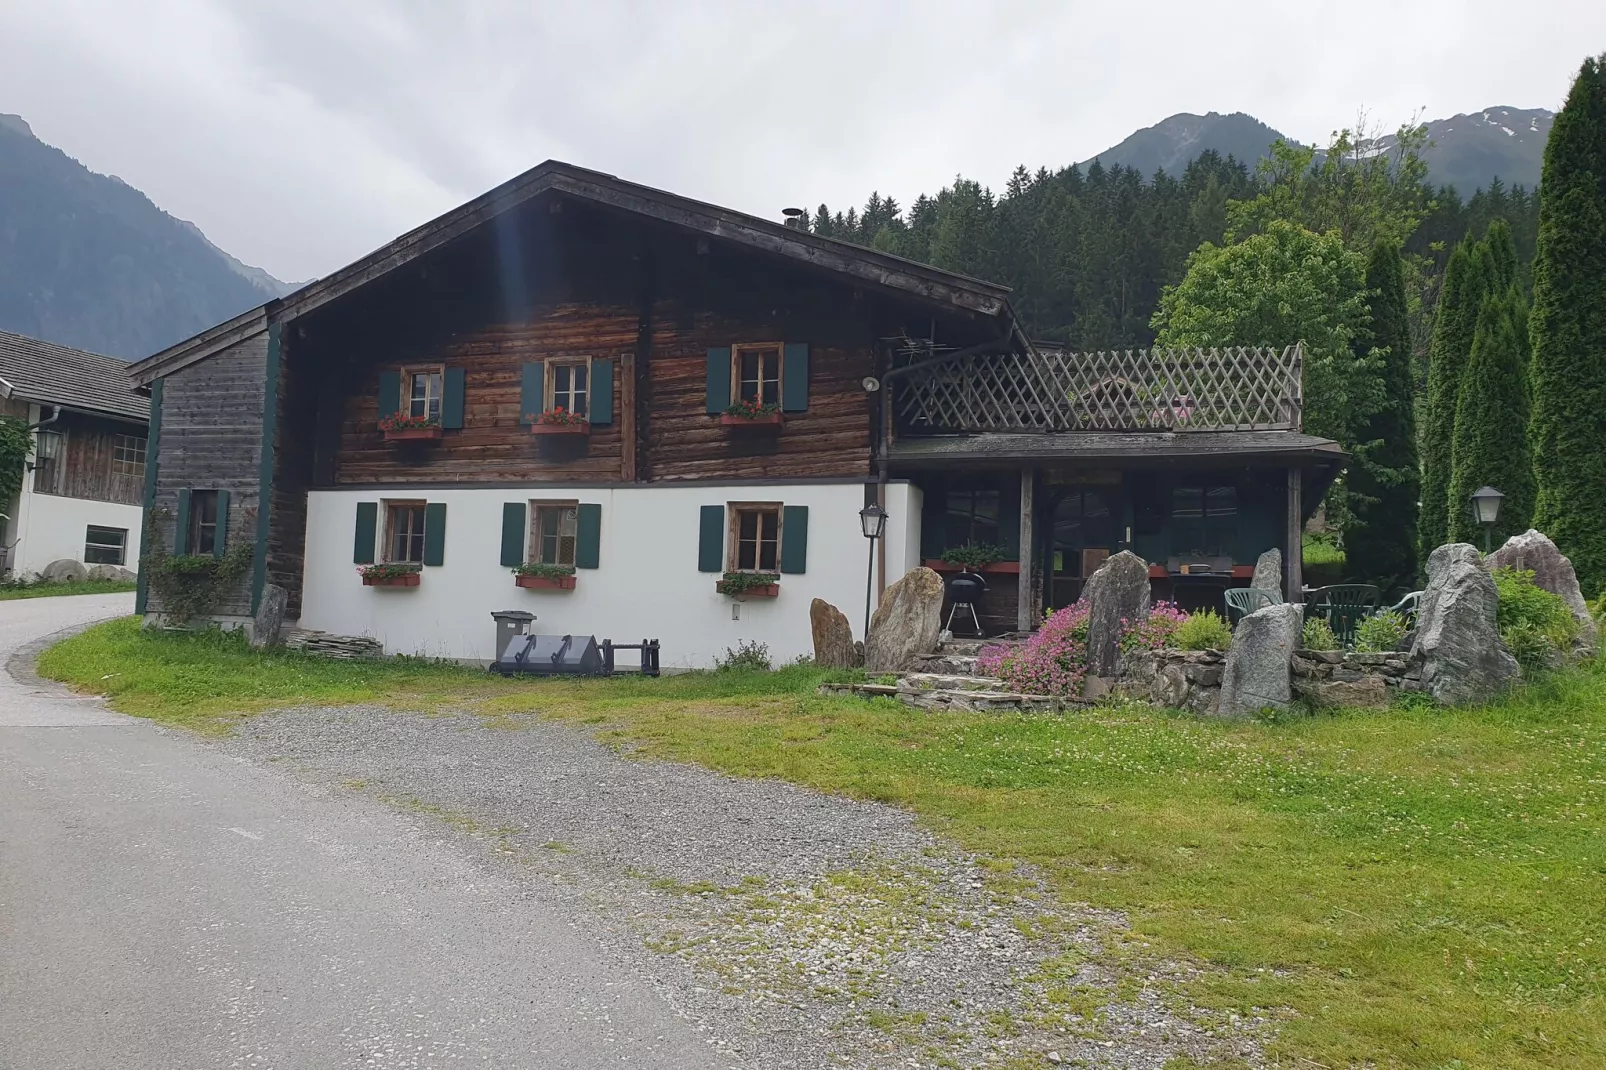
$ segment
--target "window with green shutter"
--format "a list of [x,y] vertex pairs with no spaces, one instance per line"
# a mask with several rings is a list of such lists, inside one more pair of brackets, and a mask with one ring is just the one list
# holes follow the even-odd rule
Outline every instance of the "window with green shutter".
[[446,503],[432,502],[427,504],[425,511],[423,564],[427,566],[440,566],[444,564],[444,546],[446,527]]
[[354,564],[375,564],[379,502],[360,502],[356,505],[355,518],[354,551]]
[[705,505],[700,508],[699,529],[698,568],[699,572],[724,572],[724,537],[726,522],[726,509],[724,505]]
[[780,572],[790,574],[806,573],[809,510],[807,506],[783,506],[781,512],[780,539]]
[[527,506],[525,502],[504,503],[503,511],[500,564],[505,567],[517,567],[525,562],[525,547]]

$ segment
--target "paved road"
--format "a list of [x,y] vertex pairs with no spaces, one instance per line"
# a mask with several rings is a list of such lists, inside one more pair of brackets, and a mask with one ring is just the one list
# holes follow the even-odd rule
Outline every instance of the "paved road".
[[[363,799],[315,791],[269,769],[232,759],[187,736],[0,673],[0,1067],[4,1070],[197,1070],[224,1067],[388,1070],[452,1066],[540,1068],[642,1067],[685,1068],[730,1065],[653,989],[576,930],[557,907],[487,866],[472,845]],[[0,602],[0,665],[28,641],[66,627],[131,611],[131,595]]]

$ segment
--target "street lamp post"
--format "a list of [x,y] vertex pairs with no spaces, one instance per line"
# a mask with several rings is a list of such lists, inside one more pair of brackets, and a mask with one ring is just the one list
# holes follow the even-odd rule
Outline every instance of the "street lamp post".
[[867,643],[871,617],[871,602],[874,572],[874,560],[876,540],[883,535],[887,514],[878,504],[871,503],[859,512],[862,532],[869,542],[869,562],[867,572],[864,636]]
[[1490,551],[1490,547],[1492,530],[1498,519],[1500,509],[1504,494],[1491,486],[1484,485],[1471,495],[1471,506],[1474,518],[1484,529],[1484,552],[1486,556]]

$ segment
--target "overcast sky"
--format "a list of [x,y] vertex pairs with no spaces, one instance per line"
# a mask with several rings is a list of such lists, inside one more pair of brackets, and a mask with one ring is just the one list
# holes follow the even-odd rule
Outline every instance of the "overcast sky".
[[865,0],[803,4],[478,0],[0,0],[0,112],[21,113],[37,134],[97,171],[119,175],[174,215],[194,221],[225,250],[288,281],[321,275],[549,157],[773,218],[787,205],[848,207],[877,189],[905,203],[962,175],[999,187],[1016,164],[1059,166],[1088,157],[1175,112],[1247,111],[1296,139],[1319,142],[1363,108],[1390,127],[1423,108],[1427,119],[1498,105],[1557,108],[1584,56],[1606,50],[1606,4],[1599,0],[1270,2],[973,2]]

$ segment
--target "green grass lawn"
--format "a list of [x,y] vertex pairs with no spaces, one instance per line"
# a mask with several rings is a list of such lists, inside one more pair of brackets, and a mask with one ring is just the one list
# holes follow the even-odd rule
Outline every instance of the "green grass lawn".
[[1590,667],[1554,677],[1500,708],[1450,712],[1424,706],[1241,723],[1215,722],[1128,706],[1057,717],[929,714],[889,702],[815,696],[815,670],[598,681],[502,682],[480,672],[407,661],[355,666],[249,652],[227,639],[148,636],[121,620],[63,642],[41,660],[42,673],[111,695],[119,709],[206,729],[228,724],[228,712],[296,702],[389,701],[411,707],[469,706],[493,723],[515,727],[534,714],[572,721],[660,756],[698,762],[737,776],[769,776],[909,808],[965,847],[996,859],[1034,864],[1065,900],[1123,910],[1152,952],[1209,966],[1182,993],[1202,1005],[1287,1010],[1272,1052],[1285,1066],[1457,1068],[1603,1067],[1606,1053],[1606,671]]
[[68,595],[89,595],[133,592],[137,584],[105,580],[86,580],[80,582],[66,583],[43,581],[31,584],[0,584],[0,600],[49,597]]

